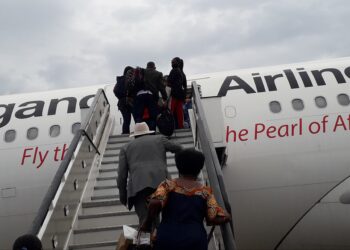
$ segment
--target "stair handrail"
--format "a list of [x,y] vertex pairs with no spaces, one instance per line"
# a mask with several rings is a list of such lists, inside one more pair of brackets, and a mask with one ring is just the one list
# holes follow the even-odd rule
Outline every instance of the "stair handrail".
[[[219,205],[223,207],[231,214],[231,207],[228,198],[224,183],[222,171],[216,153],[213,143],[204,111],[201,101],[201,97],[197,83],[194,80],[192,83],[192,89],[195,111],[194,113],[196,117],[196,138],[200,143],[201,149],[205,156],[205,165],[208,176],[209,181],[215,197]],[[234,239],[233,227],[232,223],[226,223],[220,226],[222,236],[224,245],[226,250],[237,250],[236,245]]]
[[[40,206],[37,214],[28,233],[34,235],[38,235],[50,210],[51,205],[55,199],[60,186],[62,181],[70,163],[75,160],[76,151],[80,141],[84,136],[90,141],[90,145],[93,147],[97,154],[100,154],[98,150],[101,136],[97,136],[95,142],[90,138],[91,134],[87,133],[92,124],[91,125],[92,118],[95,112],[100,101],[103,101],[103,106],[107,107],[109,113],[109,103],[105,93],[103,89],[99,89],[96,94],[94,99],[89,109],[89,113],[83,122],[80,129],[76,132],[65,155],[65,156],[58,169],[49,188],[48,189]],[[105,127],[106,119],[103,120],[104,124],[100,124]],[[99,128],[96,126],[96,130]]]

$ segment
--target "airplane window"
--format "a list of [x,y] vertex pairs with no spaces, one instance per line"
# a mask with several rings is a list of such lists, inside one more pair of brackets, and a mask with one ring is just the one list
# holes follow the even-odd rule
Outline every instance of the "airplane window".
[[59,136],[60,132],[60,126],[58,125],[54,125],[50,127],[50,135],[51,137],[55,137]]
[[317,107],[321,108],[325,108],[327,106],[327,102],[326,100],[323,96],[319,96],[315,98],[315,102]]
[[5,142],[11,142],[15,140],[16,136],[16,131],[14,130],[10,130],[6,131],[4,138],[5,140]]
[[339,104],[343,106],[346,106],[350,104],[349,96],[346,94],[339,94],[337,97]]
[[274,113],[279,113],[281,110],[281,106],[279,102],[277,101],[273,101],[269,103],[270,109],[271,112]]
[[75,123],[72,125],[72,133],[74,134],[80,129],[81,123],[79,122]]
[[304,109],[304,104],[302,100],[300,99],[293,99],[292,102],[293,109],[299,111]]
[[29,140],[33,140],[37,138],[38,134],[38,128],[34,127],[30,128],[27,130],[27,137]]

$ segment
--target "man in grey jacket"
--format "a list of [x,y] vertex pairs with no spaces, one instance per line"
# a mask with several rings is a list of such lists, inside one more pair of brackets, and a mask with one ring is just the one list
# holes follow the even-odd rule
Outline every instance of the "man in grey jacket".
[[147,216],[147,207],[146,200],[148,196],[154,192],[160,183],[168,177],[168,174],[166,162],[166,152],[169,151],[175,153],[181,150],[182,146],[176,143],[170,141],[162,135],[153,135],[155,131],[150,131],[148,125],[144,122],[134,124],[135,126],[134,132],[130,137],[135,137],[135,140],[131,141],[121,148],[119,155],[119,162],[117,184],[119,191],[120,202],[130,209],[134,206],[139,219],[140,225]]

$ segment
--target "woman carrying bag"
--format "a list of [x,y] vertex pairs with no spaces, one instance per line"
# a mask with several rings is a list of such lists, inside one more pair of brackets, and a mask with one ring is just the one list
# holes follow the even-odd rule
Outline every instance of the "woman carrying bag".
[[157,234],[155,244],[153,249],[158,250],[207,250],[207,236],[203,223],[204,217],[208,225],[216,225],[225,223],[230,221],[230,216],[217,203],[210,188],[197,181],[197,177],[204,165],[204,155],[200,152],[194,149],[185,149],[175,154],[175,160],[179,173],[179,178],[172,180],[166,180],[160,184],[155,192],[151,196],[147,218],[140,228],[141,231],[150,231],[152,226],[152,222],[161,211],[162,213],[162,220],[157,230]]

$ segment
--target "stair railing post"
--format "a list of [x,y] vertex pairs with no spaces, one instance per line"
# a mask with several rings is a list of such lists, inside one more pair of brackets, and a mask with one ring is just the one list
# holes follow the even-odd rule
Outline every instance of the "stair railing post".
[[[215,151],[207,122],[205,116],[204,110],[202,105],[199,91],[195,80],[192,84],[195,107],[196,124],[198,133],[197,140],[199,140],[200,144],[202,150],[205,155],[205,164],[211,188],[212,188],[216,199],[220,206],[224,207],[231,214],[231,208],[229,203],[228,198],[224,184],[222,171]],[[232,223],[226,223],[220,226],[225,247],[226,250],[235,250],[236,248],[234,238],[233,227]]]

